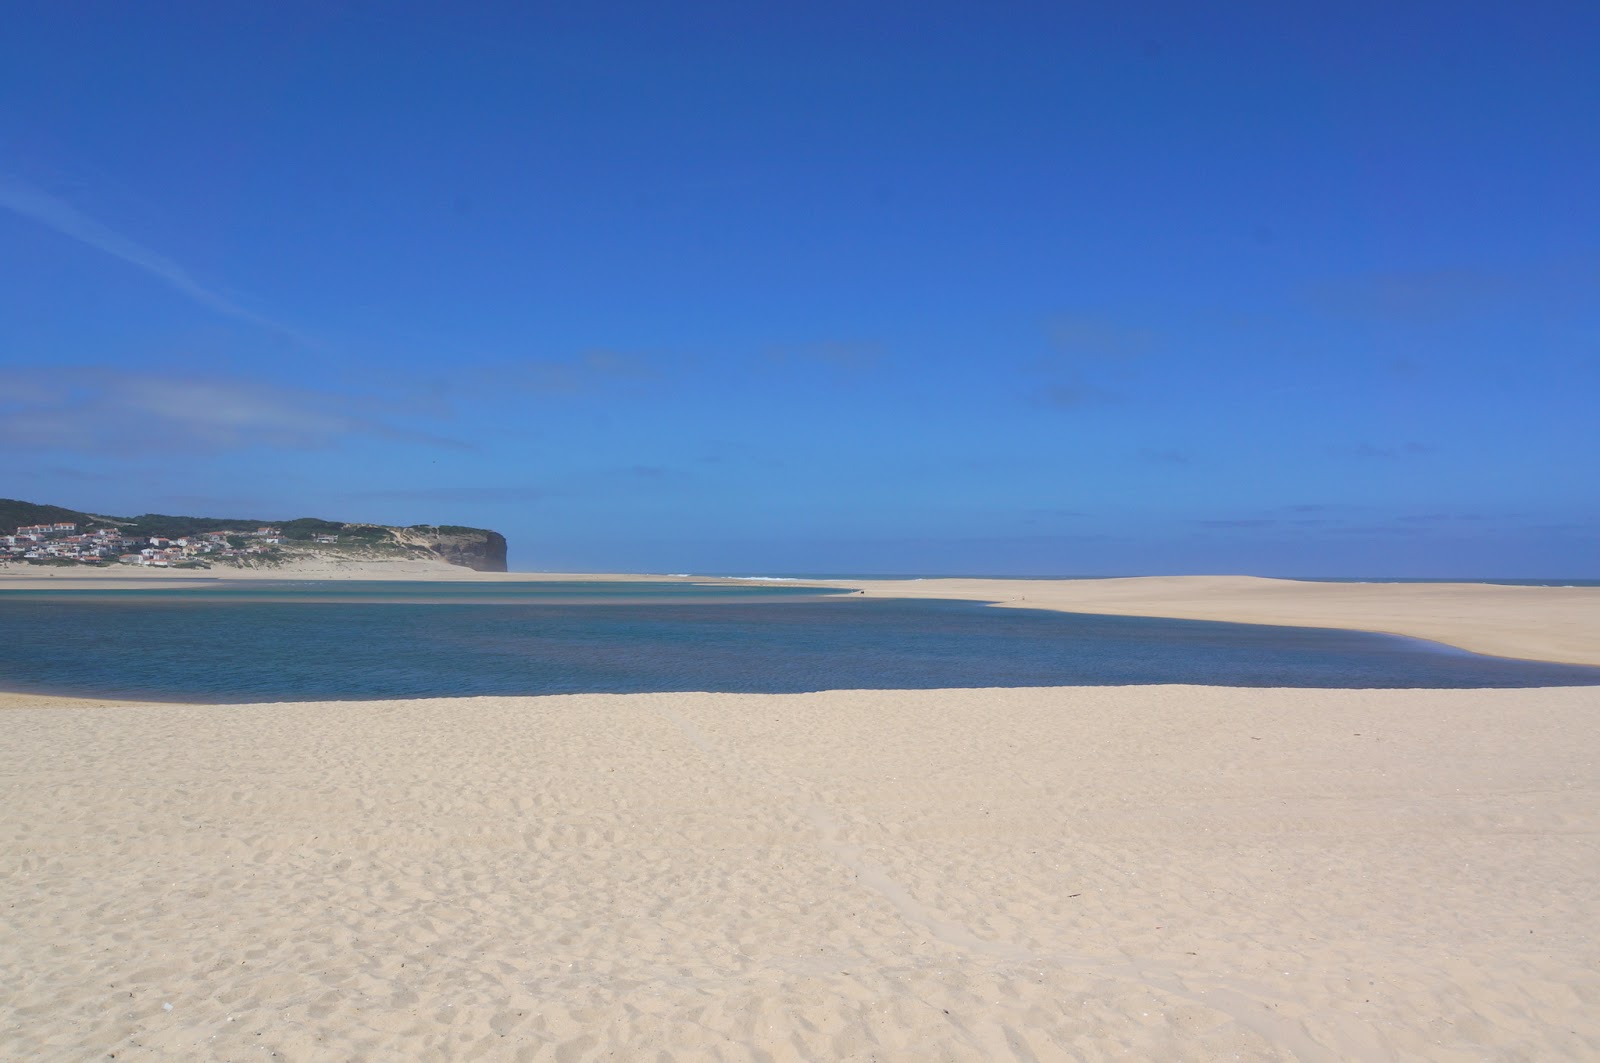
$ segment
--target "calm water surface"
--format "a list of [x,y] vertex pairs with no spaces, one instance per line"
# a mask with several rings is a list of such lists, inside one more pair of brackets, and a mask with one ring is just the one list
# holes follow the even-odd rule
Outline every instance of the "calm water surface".
[[990,608],[973,602],[870,599],[803,588],[651,583],[433,584],[323,581],[142,588],[124,591],[0,591],[0,688],[114,697],[231,702],[647,691],[797,692],[823,689],[1154,684],[1322,687],[1502,687],[1600,684],[1600,669],[1484,657],[1417,640],[1354,632]]

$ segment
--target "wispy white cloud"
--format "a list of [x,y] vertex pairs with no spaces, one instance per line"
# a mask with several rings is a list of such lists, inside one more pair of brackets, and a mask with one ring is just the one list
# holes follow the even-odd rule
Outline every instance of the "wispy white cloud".
[[257,313],[204,285],[177,262],[124,236],[83,213],[70,203],[40,190],[11,175],[0,173],[0,207],[140,269],[197,303],[214,311],[305,342],[305,338],[281,323]]
[[243,379],[124,371],[78,367],[69,369],[19,370],[0,375],[0,445],[17,450],[140,454],[188,447],[210,452],[248,448],[322,449],[354,435],[456,449],[470,449],[459,441],[401,425],[349,397]]

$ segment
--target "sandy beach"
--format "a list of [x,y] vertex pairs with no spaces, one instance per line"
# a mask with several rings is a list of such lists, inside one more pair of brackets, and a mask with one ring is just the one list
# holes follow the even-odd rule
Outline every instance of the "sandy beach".
[[[8,740],[0,747],[1,951],[0,1055],[17,1059],[562,1060],[1544,1060],[1600,1057],[1600,689],[1355,691],[1166,687],[827,692],[801,695],[645,694],[229,706],[127,704],[9,695],[0,699]],[[860,587],[1099,612],[1214,610],[1221,619],[1436,630],[1551,659],[1577,659],[1596,645],[1595,592],[1483,587],[1310,585],[1228,579],[1207,590],[1197,581],[929,581]]]
[[1069,580],[930,579],[836,582],[871,595],[984,600],[1006,607],[1033,608],[1110,615],[1148,616],[1382,632],[1432,640],[1488,655],[1600,665],[1600,587],[1507,586],[1475,583],[1336,583],[1238,576],[1164,576]]
[[1582,1059],[1600,1054],[1599,759],[1595,690],[1356,692],[1159,687],[746,695],[674,694],[292,705],[13,708],[4,714],[5,995],[0,1011],[0,1051],[28,1059],[1151,1059]]

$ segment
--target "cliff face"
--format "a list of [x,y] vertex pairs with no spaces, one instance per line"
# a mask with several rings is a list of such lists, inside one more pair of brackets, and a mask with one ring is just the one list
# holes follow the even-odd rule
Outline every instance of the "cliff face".
[[487,530],[448,527],[392,529],[398,539],[407,545],[422,546],[449,563],[476,571],[493,572],[507,572],[507,542],[502,534]]
[[450,563],[477,571],[494,572],[507,572],[507,542],[503,535],[492,531],[467,533],[441,534],[429,547]]

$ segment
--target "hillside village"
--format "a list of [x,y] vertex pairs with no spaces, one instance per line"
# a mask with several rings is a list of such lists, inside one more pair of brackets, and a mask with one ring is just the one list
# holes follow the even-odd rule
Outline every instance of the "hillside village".
[[[111,563],[159,567],[206,567],[213,561],[238,564],[253,558],[271,559],[283,541],[281,528],[264,526],[249,530],[224,529],[171,538],[160,536],[130,536],[114,525],[82,530],[73,521],[19,526],[13,535],[0,536],[0,559],[38,563],[106,565]],[[316,536],[317,543],[337,543],[338,535]]]
[[506,540],[493,530],[453,525],[388,526],[304,517],[278,521],[149,513],[133,516],[109,516],[21,500],[0,498],[0,529],[15,528],[12,534],[0,536],[0,565],[110,567],[122,565],[164,569],[226,567],[271,568],[310,562],[344,564],[380,561],[438,561],[478,571],[506,572]]

